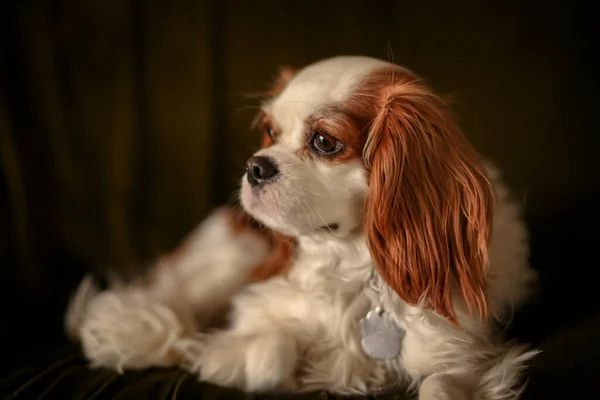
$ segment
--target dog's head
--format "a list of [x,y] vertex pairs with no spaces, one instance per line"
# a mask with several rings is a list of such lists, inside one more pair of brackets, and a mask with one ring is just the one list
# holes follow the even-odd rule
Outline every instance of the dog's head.
[[295,73],[286,68],[278,82],[278,88],[263,106],[258,125],[264,133],[263,148],[247,161],[247,169],[242,181],[241,202],[247,212],[267,226],[288,236],[336,237],[342,240],[350,235],[364,233],[373,259],[381,275],[402,299],[412,304],[421,302],[455,322],[451,291],[456,287],[471,310],[484,317],[487,311],[484,281],[493,205],[493,189],[478,155],[455,123],[444,101],[411,72],[399,66],[366,57],[337,57],[315,63]]

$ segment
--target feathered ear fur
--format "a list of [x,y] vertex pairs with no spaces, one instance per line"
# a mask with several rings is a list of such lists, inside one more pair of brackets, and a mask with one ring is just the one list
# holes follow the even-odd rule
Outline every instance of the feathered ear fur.
[[279,94],[287,85],[292,78],[296,75],[297,71],[295,68],[288,66],[280,66],[278,69],[278,74],[269,92],[270,96],[275,96]]
[[487,317],[487,301],[485,293],[485,274],[488,261],[487,248],[491,230],[494,192],[479,156],[455,123],[445,103],[427,87],[409,76],[387,86],[381,91],[380,106],[371,126],[364,152],[365,162],[369,171],[369,190],[365,214],[365,230],[371,253],[381,275],[402,299],[412,304],[422,303],[457,325],[457,320],[452,298],[456,291],[462,296],[471,314],[478,313],[482,319]]
[[[288,66],[279,66],[278,73],[270,88],[266,93],[266,98],[272,98],[280,94],[285,88],[291,79],[296,75],[297,71],[296,69]],[[262,131],[261,142],[261,148],[269,147],[272,143],[272,140],[266,130],[267,127],[270,126],[271,122],[267,120],[264,112],[260,111],[253,121],[252,124],[252,128],[258,128]]]

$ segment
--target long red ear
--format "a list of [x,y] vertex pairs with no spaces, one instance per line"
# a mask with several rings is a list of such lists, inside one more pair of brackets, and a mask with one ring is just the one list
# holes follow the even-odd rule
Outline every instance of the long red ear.
[[487,301],[485,293],[485,273],[488,261],[487,248],[491,230],[494,195],[493,189],[478,155],[453,120],[446,104],[424,85],[407,76],[386,87],[382,92],[381,105],[371,127],[364,152],[365,162],[369,170],[369,188],[365,216],[365,230],[371,253],[381,275],[402,299],[412,304],[423,303],[456,324],[457,320],[452,300],[453,291],[457,289],[472,314],[476,311],[482,319],[487,318]]

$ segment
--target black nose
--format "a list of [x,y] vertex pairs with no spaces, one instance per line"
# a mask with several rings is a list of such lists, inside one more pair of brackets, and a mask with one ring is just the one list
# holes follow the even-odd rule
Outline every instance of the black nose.
[[258,186],[263,184],[276,178],[279,172],[273,159],[263,156],[256,156],[249,159],[246,164],[247,180],[253,186]]

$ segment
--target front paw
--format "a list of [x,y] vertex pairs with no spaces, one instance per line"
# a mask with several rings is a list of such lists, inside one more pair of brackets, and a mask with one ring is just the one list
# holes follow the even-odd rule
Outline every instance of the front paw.
[[246,366],[245,370],[246,376],[246,391],[255,392],[274,389],[284,389],[289,390],[293,388],[295,384],[294,376],[296,371],[297,359],[296,341],[291,337],[280,334],[272,334],[258,337],[251,341],[246,351]]
[[184,369],[192,373],[199,373],[202,366],[204,350],[206,346],[206,342],[209,336],[205,334],[197,334],[193,337],[183,338],[177,341],[174,346],[174,349],[179,356],[179,366]]
[[425,378],[421,384],[419,390],[418,400],[471,400],[471,396],[468,395],[460,380],[449,374],[438,373]]
[[84,353],[93,366],[107,367],[122,372],[124,368],[136,369],[157,366],[164,366],[171,365],[177,362],[176,354],[172,350],[172,346],[182,334],[184,328],[172,310],[161,304],[149,302],[147,298],[141,293],[130,292],[122,293],[107,291],[95,297],[87,312],[80,327],[80,338]]
[[252,392],[261,392],[277,389],[294,390],[296,383],[293,378],[296,367],[296,345],[293,339],[280,334],[258,335],[238,335],[226,333],[199,336],[193,339],[183,339],[178,342],[175,347],[182,357],[183,361],[182,366],[191,372],[198,373],[200,380],[223,386],[237,388]]

